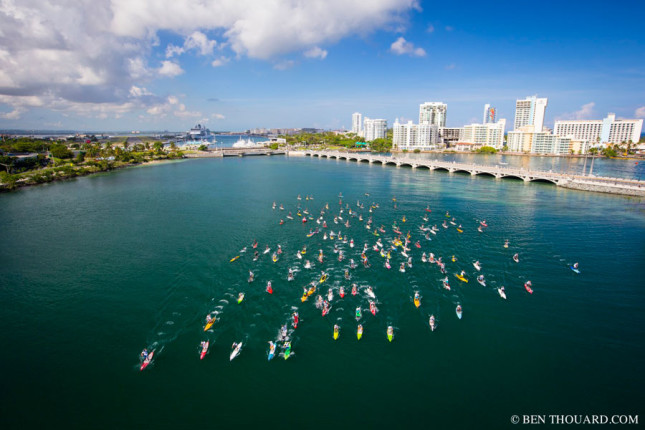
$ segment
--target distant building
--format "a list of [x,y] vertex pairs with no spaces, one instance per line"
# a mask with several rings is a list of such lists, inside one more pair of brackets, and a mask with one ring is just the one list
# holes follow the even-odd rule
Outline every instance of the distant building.
[[523,100],[516,100],[516,108],[514,125],[514,129],[517,130],[525,126],[529,125],[533,126],[533,130],[536,132],[541,132],[543,128],[544,124],[545,111],[548,103],[548,98],[537,98],[537,96],[530,96]]
[[352,116],[352,130],[351,128],[352,133],[353,133],[357,135],[361,135],[363,129],[362,126],[362,114],[357,112],[354,112]]
[[457,128],[439,127],[439,134],[440,142],[444,144],[445,146],[450,147],[454,144],[458,142],[463,131],[462,127]]
[[378,138],[385,138],[387,130],[387,120],[383,119],[371,119],[365,116],[363,123],[363,134],[366,142],[370,142]]
[[446,123],[447,105],[441,102],[427,102],[420,105],[419,114],[419,124],[424,124],[435,125],[439,127],[445,127]]
[[507,144],[509,151],[538,154],[561,155],[571,154],[571,152],[584,154],[588,151],[588,146],[587,142],[559,136],[543,131],[534,133],[532,125],[528,125],[520,128],[519,130],[509,131],[507,135]]
[[483,120],[483,124],[495,123],[496,115],[496,109],[495,107],[491,107],[490,104],[485,104],[484,109]]
[[492,124],[472,124],[464,126],[463,131],[460,136],[459,143],[470,143],[476,146],[490,146],[494,148],[501,149],[503,146],[504,139],[505,119],[501,119],[497,122]]
[[428,150],[435,149],[439,142],[439,127],[435,125],[425,124],[413,124],[411,120],[404,124],[400,124],[397,119],[393,126],[393,146],[400,150],[412,150],[416,149],[423,150]]
[[558,136],[566,136],[575,139],[589,141],[592,145],[599,142],[604,143],[619,144],[623,142],[631,142],[635,143],[639,141],[643,125],[643,119],[634,119],[616,120],[614,113],[609,113],[607,117],[601,120],[585,120],[555,121],[554,134]]

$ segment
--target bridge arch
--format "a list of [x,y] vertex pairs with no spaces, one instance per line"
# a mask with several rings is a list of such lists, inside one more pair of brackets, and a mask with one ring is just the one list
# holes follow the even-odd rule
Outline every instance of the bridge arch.
[[546,178],[530,178],[529,181],[532,182],[536,182],[547,183],[557,185],[557,181],[552,179]]
[[496,175],[493,173],[489,172],[475,172],[475,175],[478,176],[485,176],[494,177],[495,179]]
[[461,168],[457,168],[452,172],[457,173],[464,173],[469,175],[472,173],[469,170]]
[[502,179],[512,179],[524,181],[524,180],[525,179],[520,176],[508,174],[509,175],[504,175],[503,174]]

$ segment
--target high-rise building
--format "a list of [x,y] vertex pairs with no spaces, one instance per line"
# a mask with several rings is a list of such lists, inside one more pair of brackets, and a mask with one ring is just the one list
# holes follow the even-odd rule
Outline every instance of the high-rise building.
[[362,131],[362,117],[361,113],[355,112],[357,113],[353,113],[352,118],[352,133],[357,134],[355,135],[360,135]]
[[601,120],[585,120],[555,121],[554,134],[558,136],[565,136],[590,142],[592,145],[598,143],[606,143],[619,144],[623,142],[631,142],[635,143],[639,141],[642,130],[643,123],[643,119],[635,119],[615,120],[615,114],[610,113],[607,117]]
[[439,127],[445,127],[446,123],[447,105],[441,102],[427,102],[420,105],[419,116],[419,124],[424,124],[435,125]]
[[463,143],[467,143],[484,146],[490,146],[496,148],[502,148],[504,140],[505,119],[501,119],[497,122],[492,124],[473,124],[464,126],[459,142]]
[[368,142],[372,141],[378,138],[385,138],[387,129],[387,120],[383,119],[372,119],[365,117],[363,122],[364,134],[365,141]]
[[545,112],[548,102],[548,98],[537,98],[537,96],[530,96],[523,100],[516,100],[516,107],[514,129],[517,130],[523,126],[532,125],[534,132],[539,132],[543,131]]
[[486,124],[491,123],[495,123],[496,115],[496,109],[495,107],[491,107],[490,104],[485,104],[484,109],[483,122],[481,123]]
[[425,150],[435,149],[439,141],[439,127],[435,125],[425,124],[413,124],[412,121],[408,121],[407,124],[400,124],[397,119],[393,126],[393,146],[400,150],[412,150],[416,149]]

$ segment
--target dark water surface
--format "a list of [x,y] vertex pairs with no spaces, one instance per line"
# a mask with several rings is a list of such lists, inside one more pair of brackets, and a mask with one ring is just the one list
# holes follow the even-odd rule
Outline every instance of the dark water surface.
[[[514,414],[642,414],[645,350],[645,206],[642,200],[559,189],[551,185],[307,158],[253,157],[240,159],[201,159],[136,168],[0,194],[0,309],[1,428],[233,428],[411,428],[504,428]],[[386,244],[393,238],[392,221],[411,234],[413,267],[400,274],[401,249],[392,253],[392,270],[371,247],[377,238],[355,217],[350,217],[350,227],[333,223],[341,203],[387,229],[379,238]],[[355,240],[356,247],[319,236],[305,237],[318,224],[286,220],[287,211],[296,212],[298,203],[316,217],[327,202],[327,228]],[[267,360],[268,344],[297,307],[301,324],[291,332],[293,357]],[[319,277],[323,268],[331,275],[315,295],[334,289],[331,312],[323,318],[313,297],[301,303],[302,288]],[[452,290],[443,290],[438,266],[420,262],[423,251],[444,257]],[[140,373],[138,354],[145,346],[156,350],[155,361]],[[379,313],[370,315],[364,287],[374,287]],[[357,341],[355,307],[363,307],[364,337]],[[314,268],[307,271],[295,253],[305,245]],[[423,224],[440,226],[437,235],[426,241],[418,228]],[[340,285],[348,292],[352,281],[362,287],[360,295],[338,298]],[[363,243],[369,242],[370,270],[359,264]],[[464,229],[441,228],[447,210]],[[208,338],[213,346],[203,361],[199,361],[199,342]],[[477,284],[474,260],[480,260],[488,287]],[[204,318],[211,311],[219,317],[211,331],[203,332]],[[239,358],[229,361],[232,342],[245,342]],[[351,257],[358,263],[349,282],[342,277]],[[253,263],[250,244],[257,239],[260,259]],[[427,317],[435,314],[439,328],[431,333]],[[471,282],[464,284],[453,276],[464,269]],[[275,264],[270,258],[279,243],[284,251]],[[423,296],[418,310],[411,301],[415,290]],[[504,285],[509,299],[501,300],[495,288]],[[295,282],[286,282],[288,267],[296,269]],[[394,341],[387,342],[386,326],[395,327]],[[341,326],[340,339],[332,340],[333,324]],[[529,295],[522,286],[531,279],[535,294]],[[454,315],[457,303],[464,307],[463,320]],[[579,276],[568,268],[575,261],[581,263]],[[271,210],[272,201],[285,205],[285,211]],[[274,294],[265,293],[266,280],[272,280]],[[348,257],[339,263],[334,244]],[[427,223],[422,220],[428,203],[432,209]],[[240,306],[235,300],[241,290],[247,295]],[[319,248],[324,250],[325,263],[316,261]],[[255,271],[256,281],[248,284],[248,270]],[[479,222],[485,219],[489,227],[478,233]],[[367,212],[371,202],[380,204],[371,214]],[[261,254],[267,244],[273,251]]]

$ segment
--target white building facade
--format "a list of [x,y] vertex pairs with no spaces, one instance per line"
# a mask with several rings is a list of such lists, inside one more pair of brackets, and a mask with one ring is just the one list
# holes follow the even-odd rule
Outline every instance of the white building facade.
[[587,141],[591,144],[602,143],[619,144],[623,142],[629,143],[630,141],[634,143],[638,142],[642,131],[643,119],[637,119],[615,120],[615,114],[610,113],[607,117],[601,120],[587,120],[555,121],[554,134],[558,136],[566,136],[575,139]]
[[435,149],[439,142],[439,127],[435,125],[425,124],[413,124],[411,120],[404,124],[400,124],[397,119],[393,126],[393,146],[399,150],[412,150],[416,149],[423,150],[428,150]]
[[352,116],[352,130],[351,128],[352,133],[356,134],[357,135],[361,135],[362,131],[362,114],[357,112],[354,112]]
[[363,122],[364,134],[364,138],[366,142],[370,142],[378,138],[385,138],[387,130],[387,120],[383,119],[372,119],[365,117]]
[[537,98],[537,96],[530,96],[523,100],[517,100],[514,125],[514,129],[517,130],[525,126],[529,125],[533,126],[534,132],[543,132],[545,112],[548,102],[548,98]]
[[557,136],[553,134],[545,132],[534,132],[532,126],[528,125],[521,128],[519,130],[509,131],[507,135],[507,144],[509,151],[537,154],[560,155],[566,155],[572,152],[584,154],[588,148],[584,142],[579,141],[575,141],[568,137]]
[[419,124],[424,124],[435,125],[439,127],[445,127],[446,123],[447,104],[440,102],[427,102],[420,105],[419,114]]
[[501,118],[498,122],[490,124],[472,124],[464,126],[462,134],[459,140],[460,143],[466,143],[481,147],[482,146],[490,146],[497,149],[502,149],[504,142],[504,133],[506,120]]

